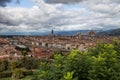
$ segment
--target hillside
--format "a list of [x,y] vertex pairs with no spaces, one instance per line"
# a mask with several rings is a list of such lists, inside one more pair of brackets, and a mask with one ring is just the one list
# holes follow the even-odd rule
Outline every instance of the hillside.
[[105,35],[116,36],[120,35],[120,28],[116,29],[113,29],[105,31],[99,32],[98,35]]
[[[49,35],[47,36],[51,35],[51,31],[45,31],[43,32],[14,32],[4,33],[0,33],[0,36],[28,36],[26,35],[35,36],[44,36]],[[76,35],[76,34],[81,32],[83,34],[89,34],[87,33],[91,30],[73,30],[69,31],[54,31],[54,34],[58,36],[63,36]],[[99,30],[94,30],[96,33],[101,31]]]

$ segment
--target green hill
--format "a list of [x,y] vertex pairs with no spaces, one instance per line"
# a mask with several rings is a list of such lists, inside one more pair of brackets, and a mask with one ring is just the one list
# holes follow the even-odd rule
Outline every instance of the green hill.
[[105,35],[116,36],[120,35],[120,28],[116,29],[113,29],[105,31],[99,32],[98,35]]

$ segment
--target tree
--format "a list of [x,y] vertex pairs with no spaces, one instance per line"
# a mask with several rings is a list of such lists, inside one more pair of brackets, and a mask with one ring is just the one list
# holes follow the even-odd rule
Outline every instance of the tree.
[[16,46],[15,49],[21,51],[21,55],[24,57],[22,58],[23,62],[24,66],[27,64],[24,64],[24,63],[26,60],[26,55],[28,55],[28,52],[31,52],[29,48],[27,47],[22,47]]
[[1,72],[8,69],[8,61],[6,60],[2,61],[0,63],[0,72]]
[[16,79],[20,79],[24,77],[23,72],[23,70],[21,69],[15,69],[12,74],[12,78],[15,80]]
[[24,58],[27,54],[28,56],[28,52],[31,52],[29,48],[27,47],[24,48],[23,46],[23,48],[18,46],[16,46],[15,49],[21,51],[21,53],[23,56]]
[[[100,79],[105,80],[119,80],[120,78],[120,67],[119,69],[120,65],[120,58],[118,57],[119,55],[118,49],[115,48],[118,48],[119,45],[105,43],[100,46],[97,47],[93,50],[93,53],[96,52],[97,49],[97,55],[93,56],[92,55],[93,61],[92,69],[89,71],[89,77],[90,75],[89,79],[92,80],[102,80]],[[120,51],[120,46],[119,49]],[[99,51],[98,48],[99,47]]]
[[40,60],[38,59],[36,59],[32,57],[26,57],[25,61],[24,59],[19,60],[19,62],[22,68],[23,67],[27,69],[37,69],[39,66]]
[[54,58],[53,63],[47,62],[46,61],[42,63],[41,63],[39,72],[39,76],[34,79],[35,80],[68,80],[120,80],[120,55],[119,50],[120,52],[120,46],[119,48],[120,41],[116,40],[115,42],[111,44],[107,43],[102,43],[97,45],[97,46],[87,50],[87,51],[82,52],[78,50],[74,50],[69,54],[66,56],[59,54],[55,54],[53,60]]
[[12,71],[13,70],[20,67],[20,65],[19,61],[14,61],[10,63],[10,67]]

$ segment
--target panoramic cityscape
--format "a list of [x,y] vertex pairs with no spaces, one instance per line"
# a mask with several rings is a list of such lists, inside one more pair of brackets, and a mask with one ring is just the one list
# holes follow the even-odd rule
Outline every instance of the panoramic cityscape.
[[120,80],[120,0],[0,0],[0,80]]

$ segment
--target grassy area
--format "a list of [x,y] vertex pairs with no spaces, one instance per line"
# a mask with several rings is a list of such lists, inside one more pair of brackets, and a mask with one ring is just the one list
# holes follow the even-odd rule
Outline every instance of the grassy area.
[[[31,80],[31,77],[33,76],[27,76],[21,79],[17,79],[20,80]],[[14,80],[10,77],[8,78],[0,78],[0,80]]]

